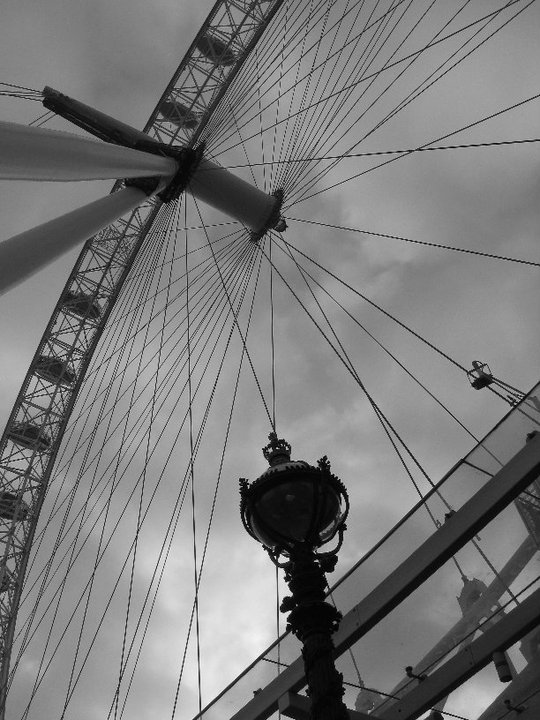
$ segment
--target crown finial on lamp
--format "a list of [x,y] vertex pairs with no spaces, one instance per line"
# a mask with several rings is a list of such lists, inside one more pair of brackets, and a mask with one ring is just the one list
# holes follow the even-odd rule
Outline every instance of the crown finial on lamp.
[[291,453],[291,446],[285,439],[278,439],[276,432],[272,432],[268,435],[270,443],[262,449],[265,458],[271,467],[283,463],[290,461]]

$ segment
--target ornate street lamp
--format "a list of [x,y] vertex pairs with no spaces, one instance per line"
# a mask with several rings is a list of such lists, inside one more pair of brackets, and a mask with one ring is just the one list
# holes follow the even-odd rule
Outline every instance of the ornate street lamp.
[[[291,445],[272,432],[269,437],[270,443],[262,450],[270,466],[251,486],[246,479],[240,479],[241,509],[242,521],[248,533],[263,545],[276,565],[285,569],[285,579],[293,596],[284,597],[280,610],[289,613],[287,629],[292,631],[303,644],[302,652],[313,720],[349,720],[348,711],[342,700],[343,692],[343,677],[335,668],[333,655],[334,647],[331,636],[337,629],[342,615],[325,600],[326,580],[325,573],[333,571],[337,561],[337,553],[342,543],[349,506],[347,491],[342,483],[330,470],[330,464],[326,456],[319,460],[316,468],[305,462],[290,460]],[[337,536],[337,546],[328,552],[319,550]]]

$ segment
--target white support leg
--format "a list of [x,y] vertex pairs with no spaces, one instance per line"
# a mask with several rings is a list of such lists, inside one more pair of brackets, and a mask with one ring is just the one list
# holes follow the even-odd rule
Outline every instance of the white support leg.
[[6,122],[0,122],[0,179],[43,181],[73,181],[174,175],[178,166],[174,159],[95,140],[70,133],[27,126]]
[[53,220],[15,236],[0,243],[0,295],[4,293],[32,275],[71,249],[81,244],[96,233],[139,205],[147,198],[146,192],[134,187],[127,187]]

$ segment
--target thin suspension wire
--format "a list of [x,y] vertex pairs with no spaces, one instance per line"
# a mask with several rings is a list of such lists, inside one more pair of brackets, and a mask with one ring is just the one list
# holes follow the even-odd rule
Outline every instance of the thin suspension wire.
[[50,120],[55,117],[55,113],[52,111],[47,111],[39,116],[31,122],[30,121],[29,126],[41,127],[45,124]]
[[[279,65],[279,82],[277,87],[278,97],[278,101],[275,108],[274,123],[280,117],[282,84],[285,55],[285,45],[282,43],[281,58]],[[274,175],[276,167],[277,141],[277,126],[274,125],[272,140],[271,160],[269,187],[274,186]],[[283,35],[287,36],[289,24],[289,5],[286,3],[285,12],[285,16],[283,19]],[[280,159],[281,157],[282,145],[280,148]],[[262,123],[262,112],[260,115]],[[277,180],[275,185],[277,188]]]
[[[423,500],[424,496],[409,469],[392,436],[394,436],[433,489],[435,485],[417,458],[375,401],[372,396],[367,390],[328,319],[321,306],[298,265],[296,265],[307,284],[316,303],[328,324],[343,354],[342,356],[326,335],[320,326],[281,274],[277,271],[282,280],[329,344],[363,391],[370,403],[409,478],[419,495]],[[472,544],[497,577],[502,581],[502,579],[495,568],[477,542],[473,539]],[[426,501],[425,507],[436,528],[441,527],[433,514]],[[438,496],[448,510],[453,511],[452,507],[441,493],[437,491]],[[452,559],[462,577],[465,576],[456,558]],[[515,599],[507,584],[503,583],[510,595]],[[289,248],[288,250],[291,258],[296,262]]]
[[[138,556],[138,551],[144,495],[145,491],[150,450],[150,440],[155,418],[155,408],[161,357],[163,346],[163,335],[164,325],[162,324],[157,363],[157,368],[154,378],[154,389],[152,396],[149,422],[147,428],[145,454],[138,506],[136,523],[135,542],[132,555],[127,602],[120,660],[120,667],[117,687],[115,692],[114,711],[114,718],[117,720],[120,689],[125,669],[125,657],[128,629],[132,600],[135,569]],[[157,284],[160,284],[164,270],[164,264],[160,264]],[[167,296],[170,290],[172,266],[169,266],[169,278],[167,286]],[[148,323],[144,336],[143,347],[147,342],[150,326]],[[139,359],[137,370],[138,377],[142,363],[142,353]],[[153,314],[156,302],[155,297],[149,314]],[[176,233],[174,233],[174,239],[173,256],[175,251]],[[177,215],[180,208],[177,203],[175,208]],[[166,314],[164,314],[163,323],[165,322]],[[167,301],[164,306],[168,307]]]
[[[150,421],[148,427],[145,453],[143,477],[145,477],[149,463],[150,455],[150,442],[153,425],[156,414],[155,410],[158,387],[158,381],[161,364],[161,357],[163,346],[163,339],[167,316],[167,310],[169,305],[170,293],[172,282],[172,262],[169,266],[168,280],[166,288],[167,290],[165,302],[166,311],[163,315],[159,351],[153,389]],[[133,638],[126,656],[125,648],[126,634],[124,634],[121,668],[117,690],[114,699],[114,709],[115,719],[118,715],[118,707],[120,684],[124,677],[133,641],[136,635],[140,620],[141,615],[144,610],[143,606],[132,637]],[[141,489],[137,527],[137,532],[140,532],[140,522],[142,506],[143,486]],[[173,245],[172,252],[175,257],[177,233],[173,233]],[[160,265],[160,277],[158,281],[158,285],[161,278],[161,274],[166,264]],[[135,551],[133,555],[132,571],[133,573],[135,562]],[[177,205],[177,225],[179,214],[180,205]],[[151,315],[155,307],[152,306]]]
[[[188,233],[185,230],[185,257],[186,293],[187,341],[188,402],[189,422],[189,437],[190,459],[189,463],[192,537],[193,569],[196,649],[198,705],[200,713],[202,709],[201,678],[201,656],[200,633],[199,600],[199,577],[198,568],[197,545],[196,507],[195,486],[194,453],[193,422],[193,406],[191,362],[190,325],[189,298]],[[187,202],[184,207],[184,223],[187,227]]]
[[[218,483],[221,477],[226,447],[228,440],[232,418],[238,387],[243,359],[245,352],[243,347],[235,386],[231,408],[227,425],[226,436],[221,458],[218,476]],[[178,694],[185,664],[187,652],[187,646],[192,625],[195,605],[193,605],[188,629],[188,633],[185,645],[178,679],[177,688],[173,709],[172,718],[175,715],[178,698]],[[260,270],[260,261],[259,268],[257,272],[257,276],[246,330],[246,338],[249,331],[255,296]],[[209,522],[203,554],[203,558],[206,554],[211,524]],[[213,518],[217,496],[218,484],[216,485],[212,507],[211,518]],[[236,325],[232,324],[227,343],[227,348],[232,337]],[[252,262],[246,276],[247,280],[251,276]],[[245,290],[247,290],[247,284],[246,282],[242,295],[241,304],[245,295]],[[254,260],[254,254],[252,251],[251,256],[253,262]]]
[[[155,590],[150,611],[146,622],[129,683],[128,692],[132,685],[137,665],[148,628],[151,614],[155,603],[171,547],[174,533],[176,526],[175,522],[174,530],[170,535],[170,539],[167,546],[165,557]],[[203,551],[199,576],[199,585],[201,580],[208,543],[210,531],[215,510],[218,489],[222,471],[223,462],[228,436],[228,431],[227,431],[217,480],[214,495]],[[198,435],[195,454],[197,453],[205,423],[220,374],[234,328],[232,325],[226,347],[223,353],[219,369],[214,382],[212,393],[205,412],[205,416]],[[166,537],[162,544],[159,556],[145,600],[146,603],[150,593],[151,587],[157,571],[161,557],[167,542]],[[246,273],[243,274],[248,280],[251,274],[249,267]],[[244,280],[244,289],[240,305],[243,301],[243,296],[248,286]],[[191,628],[193,617],[194,607],[193,605],[189,628]],[[188,637],[186,640],[185,652],[187,652],[187,643],[189,639],[190,630],[188,629]],[[127,700],[127,693],[122,710],[122,716]],[[230,429],[230,421],[232,418],[232,410],[231,410],[228,427]],[[133,641],[130,650],[130,653],[133,646]],[[139,618],[142,619],[142,612]]]
[[540,267],[540,263],[532,261],[489,253],[481,251],[418,240],[396,235],[376,232],[367,230],[301,218],[291,217],[287,215],[284,219],[291,221],[326,227],[339,230],[388,239],[398,240],[403,242],[457,252],[499,260],[538,267]]
[[[291,92],[306,79],[306,76],[302,76],[289,85],[283,93],[283,96]],[[231,132],[228,136],[225,131],[220,134],[220,142],[223,144],[233,137],[235,133]],[[244,115],[247,115],[244,122],[247,124],[255,119],[257,116],[249,116],[246,112],[255,106],[254,102],[248,109],[244,108]],[[231,146],[228,146],[225,151],[221,146],[216,147],[212,145],[212,151],[216,152],[218,148],[221,153],[236,147],[236,143]],[[366,31],[380,22],[385,18],[389,10],[373,22],[372,25],[366,28]],[[297,68],[297,63],[294,61],[284,73],[284,75]],[[290,120],[294,115],[288,114],[286,117],[281,119],[277,124],[281,124]],[[265,88],[265,92],[269,92],[279,82],[275,79],[271,85]],[[349,41],[350,43],[357,42],[365,30],[361,33],[357,35]],[[316,42],[305,50],[307,55],[317,46]],[[272,100],[269,104],[263,107],[263,111],[272,106],[276,101]],[[331,61],[332,57],[328,56],[321,64],[321,66]],[[335,26],[331,26],[327,32],[331,32]],[[404,0],[398,0],[398,5],[406,1]],[[308,17],[302,27],[312,18]],[[347,11],[352,13],[354,6]],[[342,22],[341,16],[338,22]],[[251,140],[251,136],[247,138]],[[314,69],[319,69],[320,66]],[[271,128],[264,128],[266,130]]]
[[[44,569],[47,576],[50,571],[52,562],[59,546],[59,538],[65,526],[67,518],[67,513],[69,513],[73,500],[71,499],[63,520],[60,524],[57,539],[55,542],[54,548],[49,560]],[[29,619],[30,623],[32,622],[37,610],[37,604],[42,596],[44,591],[44,580],[40,590],[38,593],[37,600],[32,611],[30,612]],[[44,534],[44,529],[38,538],[40,542],[34,543],[35,553],[34,557],[29,567],[32,568],[34,560],[37,556],[41,543],[41,539]],[[53,511],[61,492],[64,483],[62,482],[53,505]],[[21,601],[21,605],[25,603],[24,595]],[[22,649],[25,645],[25,641],[22,642]],[[17,664],[21,654],[19,653],[17,660]],[[74,489],[73,494],[76,490],[77,484]],[[74,494],[70,495],[73,499]],[[83,512],[86,510],[83,506]],[[45,527],[47,527],[47,523],[45,523]],[[39,575],[37,580],[39,580]]]
[[[266,165],[295,164],[299,163],[329,160],[341,160],[351,158],[391,155],[412,154],[420,152],[461,149],[481,148],[499,146],[509,146],[523,144],[528,144],[540,142],[540,138],[528,138],[503,141],[493,141],[478,143],[469,143],[452,145],[402,149],[351,153],[345,153],[338,155],[327,155],[303,158],[292,158],[280,160],[275,160],[263,162],[253,162],[248,164],[252,167]],[[244,168],[249,166],[241,164],[227,164],[222,166],[229,170]]]
[[[324,94],[327,90],[331,79],[343,58],[343,54],[332,52],[338,33],[341,28],[342,22],[334,24],[336,31],[327,55],[335,56],[335,59],[330,70],[325,84],[320,93]],[[349,29],[342,43],[345,47],[349,44],[349,40],[364,7],[364,1],[357,8],[355,17],[351,19],[344,14],[342,20],[344,21],[348,20],[350,24]],[[354,44],[351,44],[346,61],[342,63],[343,67],[334,81],[332,88],[335,88],[343,75],[347,63],[351,61],[355,48]],[[378,6],[378,1],[373,7],[371,12],[365,21],[360,37],[366,32],[369,24]],[[367,50],[367,46],[360,54],[356,64],[356,68],[360,64]],[[327,67],[323,67],[321,71],[321,78],[323,72]],[[282,173],[287,172],[283,168]],[[280,160],[283,155],[280,154]]]
[[359,327],[418,385],[423,390],[474,440],[478,443],[480,441],[476,435],[470,431],[456,415],[450,411],[448,407],[441,401],[416,377],[414,373],[410,370],[397,358],[395,354],[391,353],[386,346],[375,337],[349,310],[335,297],[312,275],[295,260],[295,264],[301,269],[302,273],[306,276],[325,294]]
[[[423,144],[416,149],[423,148],[446,139],[447,138],[464,131],[519,107],[526,103],[539,98],[540,94],[536,94],[520,102],[484,117],[480,119]],[[408,156],[404,154],[388,160],[324,188],[324,190],[315,191],[310,194],[304,194],[295,202],[301,202],[341,185],[354,179]],[[447,73],[466,58],[499,31],[519,14],[525,10],[535,0],[531,0],[531,3],[517,12],[514,16],[501,26],[452,66],[445,71],[438,79]],[[330,168],[326,168],[323,172],[324,175],[328,173]],[[355,147],[361,142],[359,141],[352,146]]]
[[[476,21],[470,25],[465,27],[471,27],[476,24],[477,24],[487,17],[489,22],[489,17],[495,17],[496,15],[497,14],[501,12],[501,10],[497,10],[499,11],[495,11],[495,13],[491,13],[487,16],[483,16],[485,17],[480,19],[481,20]],[[413,53],[412,56],[414,60],[414,57],[419,55],[419,53]],[[510,2],[512,3],[508,3],[506,7],[510,7],[509,6],[514,4],[514,2]],[[290,197],[288,201],[290,205],[292,203],[291,199]],[[521,12],[520,10],[514,17]],[[464,29],[463,28],[458,31],[459,32],[460,32]],[[424,48],[421,52],[422,52],[426,49]],[[519,0],[515,0],[516,3]],[[457,33],[452,33],[452,35],[455,34]],[[377,127],[378,127],[381,125],[379,124]],[[326,170],[323,172],[326,173]],[[511,22],[509,21],[511,20],[507,21],[507,22]],[[299,192],[297,189],[297,193]],[[486,40],[482,41],[485,42],[485,41]],[[356,142],[355,145],[357,144]],[[302,198],[305,199],[307,198]],[[511,19],[513,19],[512,17]],[[506,24],[508,23],[504,23]],[[500,27],[499,29],[501,29]],[[444,37],[443,39],[445,39]],[[439,42],[438,40],[437,42]],[[481,44],[483,44],[482,42]],[[311,195],[310,196],[311,198]]]
[[[265,398],[249,352],[247,348],[246,341],[238,322],[238,319],[230,301],[229,294],[223,280],[221,270],[215,258],[215,254],[212,246],[209,242],[209,246],[215,261],[219,276],[229,303],[240,338],[248,359],[257,387],[261,400],[273,430],[275,431],[273,424],[272,418],[268,409],[268,406]],[[193,196],[193,200],[199,214],[200,219],[202,224],[204,222],[196,199]],[[208,235],[205,230],[208,240],[209,240]]]
[[457,361],[434,345],[414,330],[408,326],[356,289],[340,278],[336,274],[329,270],[295,246],[282,238],[283,243],[294,250],[331,277],[336,280],[342,285],[364,300],[373,307],[392,320],[405,330],[459,369],[466,373],[467,369]]
[[[298,44],[298,38],[301,37],[306,25],[310,22],[310,17],[301,20],[301,16],[304,11],[301,2],[295,2],[289,16],[289,26],[295,30],[284,44],[283,37],[283,27],[277,22],[266,41],[267,51],[260,54],[259,59],[261,66],[264,66],[265,74],[260,76],[258,86],[262,92],[269,93],[276,85],[275,81],[268,85],[263,84],[265,77],[272,79],[276,69],[275,65],[279,62],[276,57],[271,55],[274,48],[280,45],[282,49],[280,55],[288,48],[293,56]],[[257,101],[253,98],[252,87],[253,63],[249,60],[243,67],[238,80],[234,87],[229,88],[228,93],[229,100],[245,118],[246,112],[257,106]],[[232,124],[224,111],[223,107],[217,107],[213,117],[218,122],[210,122],[201,138],[207,143],[208,150],[214,153],[215,149],[211,142],[214,137],[221,141],[224,134],[227,130],[232,128]],[[320,0],[316,12],[323,12],[327,4],[327,0]],[[295,69],[297,63],[293,62],[283,74]],[[246,101],[252,104],[246,107]],[[238,89],[244,90],[239,94]],[[250,120],[256,119],[253,115]]]
[[[217,298],[220,290],[216,290],[215,285],[211,283],[214,272],[212,269],[212,273],[201,287],[199,291],[203,290],[205,285],[208,285],[210,289],[206,291],[202,294],[198,303],[202,306],[198,312],[198,316],[205,316],[207,308],[203,304],[204,300],[212,301],[212,297]],[[242,252],[241,248],[230,247],[233,252],[222,253],[221,258],[223,259],[228,256],[226,266],[236,261]],[[116,351],[102,358],[98,358],[99,362],[95,364],[99,367],[101,372],[105,363],[108,363],[117,352]],[[94,399],[90,404],[81,409],[80,414],[89,413],[95,401]],[[167,358],[171,355],[185,333],[184,331],[179,337],[173,348],[169,350]],[[147,363],[142,369],[145,370],[152,362],[157,355],[157,351],[154,356],[150,357]],[[175,318],[181,314],[181,309],[166,322],[168,326]],[[179,329],[179,326],[171,331],[171,338],[174,338]],[[128,339],[135,338],[139,331],[138,329],[135,333],[128,335]],[[137,359],[139,354],[137,354],[128,362],[128,366]],[[151,343],[159,335],[157,334],[150,339]],[[119,373],[115,373],[112,379],[116,379]],[[90,432],[87,438],[92,438],[92,433]],[[126,388],[125,393],[129,388],[134,380]],[[157,314],[152,319],[157,318],[161,312]],[[144,330],[146,324],[139,328]],[[186,290],[182,290],[180,294],[184,294]],[[100,393],[98,393],[95,399],[99,398]],[[93,373],[90,371],[89,376],[91,377]],[[143,390],[146,389],[147,386],[143,386]],[[60,470],[64,469],[60,465]],[[180,324],[183,324],[183,319]],[[118,397],[123,397],[123,394]]]
[[[42,673],[43,665],[45,661],[45,655],[52,637],[52,633],[56,619],[58,616],[61,600],[66,586],[67,578],[67,574],[62,580],[60,592],[57,600],[52,623],[50,624],[44,649],[42,653],[38,671],[33,686],[29,700],[23,713],[23,718],[27,717],[33,700],[41,683],[43,680],[47,671],[50,666],[58,648],[58,644]],[[90,592],[93,586],[93,582],[95,575],[93,573],[87,587],[90,587]],[[83,616],[83,623],[86,616],[86,610]],[[79,487],[76,484],[75,488]],[[105,525],[102,526],[104,530]],[[73,619],[74,615],[70,617]]]
[[[144,387],[148,387],[151,381],[149,381],[147,385]],[[177,346],[180,340],[179,338],[179,340],[176,344],[176,346]],[[92,437],[92,433],[91,432],[89,437]],[[110,412],[109,410],[107,414],[110,414]],[[172,351],[168,354],[170,355],[172,352]],[[134,381],[130,384],[132,385]],[[121,397],[120,395],[119,397]]]
[[[133,547],[133,542],[129,550],[121,570],[116,583],[111,594],[105,610],[100,621],[98,629],[97,629],[83,664],[80,669],[77,679],[77,683],[81,675],[82,670],[88,659],[90,650],[96,639],[99,628],[102,624],[111,602],[121,577],[124,569],[126,565]],[[111,535],[107,543],[107,547],[111,541],[115,531],[118,526],[117,522],[115,529]],[[135,487],[129,499],[125,506],[126,508],[132,496],[136,489]],[[152,497],[148,503],[151,503],[155,494],[155,489]],[[149,504],[145,512],[145,518],[148,512]],[[162,472],[163,473],[165,471],[166,463]],[[185,484],[186,489],[188,484]],[[102,553],[102,558],[104,553]],[[187,418],[187,412],[186,415]],[[84,596],[84,590],[83,593]]]
[[[165,393],[166,395],[166,389],[164,385],[163,387],[158,394],[157,397],[159,397],[159,395]],[[172,385],[173,384],[176,382],[176,379],[171,375],[172,380],[170,381]],[[144,420],[144,417],[141,417],[141,420]],[[169,371],[169,376],[170,374],[173,371]],[[210,318],[213,316],[209,315],[208,317]]]
[[[329,322],[327,317],[316,298],[316,302],[331,330],[338,344],[339,350],[334,344],[288,282],[274,265],[274,269],[284,284],[288,289],[320,333],[326,341],[365,395],[386,433],[390,437],[389,431],[391,431],[398,440],[404,449],[428,481],[433,485],[431,480],[417,459],[378,405],[359,376],[351,360],[345,350],[335,331]],[[259,250],[264,254],[268,261],[270,260],[262,248]],[[310,287],[312,295],[315,296]]]
[[[405,442],[373,399],[365,387],[335,332],[331,329],[347,361],[342,358],[311,314],[281,274],[277,270],[278,274],[324,337],[353,376],[367,397],[375,412],[405,471],[422,501],[425,508],[436,529],[440,527],[440,522],[436,519],[427,502],[427,498],[421,490],[409,469],[402,454],[396,444],[392,435],[396,437],[401,445],[429,483],[434,490],[436,486]],[[472,544],[500,581],[515,602],[517,598],[511,591],[507,583],[503,582],[501,576],[477,542],[473,539]],[[438,489],[435,493],[449,510],[454,510]],[[466,577],[464,572],[456,558],[451,557],[461,577]],[[325,319],[329,322],[314,293],[310,291]]]
[[[234,327],[232,324],[226,346],[223,352],[219,368],[215,378],[212,391],[205,412],[203,421],[201,425],[195,445],[194,454],[194,458],[197,455],[210,407],[227,352]],[[172,532],[167,531],[170,535],[170,539],[167,545],[167,542],[167,536],[165,536],[160,553],[149,588],[145,601],[147,602],[153,581],[155,577],[159,563],[166,545],[167,547],[165,559],[160,574],[152,602],[152,608],[153,608],[161,580],[169,554],[173,537],[178,520],[179,515],[177,515]],[[136,667],[138,660],[146,634],[150,618],[149,614],[144,630],[143,635],[132,672],[129,685],[130,688],[133,680]],[[203,567],[207,541],[206,539],[205,544],[205,548],[201,562],[201,570],[199,574],[199,585]],[[240,301],[241,305],[247,287],[246,280],[244,280],[242,294]],[[182,493],[182,505],[188,485],[187,482],[184,482]],[[244,278],[248,280],[251,274],[249,266],[244,273]],[[187,651],[187,643],[189,640],[189,630],[184,653]],[[189,467],[184,480],[186,481],[189,475]],[[190,621],[190,628],[193,618],[193,612],[194,608],[192,608],[192,618]],[[210,527],[210,520],[207,532],[207,540]],[[123,707],[122,714],[127,700],[126,696]],[[217,341],[213,346],[217,348]],[[133,648],[133,641],[129,651]],[[180,672],[179,683],[181,679],[181,674]],[[142,613],[140,616],[142,620]],[[221,475],[221,469],[219,475]]]
[[[308,73],[307,81],[303,89],[302,95],[300,100],[299,107],[303,108],[308,98],[311,83],[314,77],[314,69],[322,44],[322,40],[325,35],[326,28],[330,13],[331,7],[328,6],[323,16],[319,33],[319,40],[315,42],[315,50],[311,62],[311,69]],[[306,117],[296,114],[290,133],[287,147],[284,151],[286,156],[293,156],[299,140],[299,136]],[[307,37],[306,33],[300,53],[303,58],[305,56],[304,47]],[[311,7],[308,11],[308,17],[312,16]],[[300,69],[300,62],[298,65],[298,72]],[[294,93],[291,102],[292,103],[294,99]],[[287,133],[288,124],[285,131]],[[279,183],[282,184],[281,178]]]
[[[400,5],[394,5],[381,25],[358,59],[345,82],[349,82],[353,78],[358,79],[376,60],[391,36],[411,7],[413,0],[409,0],[408,4],[401,8],[401,14],[389,31],[387,30],[393,20],[393,17]],[[344,108],[349,99],[347,96],[337,96],[333,95],[328,110],[328,102],[317,109],[319,131],[313,132],[313,143],[322,144],[323,132],[327,131],[340,110]],[[298,185],[300,178],[303,174],[304,165],[294,168],[286,168],[288,178],[287,189],[292,188],[294,184]],[[341,123],[345,120],[348,115],[352,113],[354,117],[353,125],[357,123],[364,113],[358,117],[355,107],[376,80],[378,75],[365,87],[357,101],[343,117]],[[408,38],[411,30],[398,45],[390,57],[395,55]],[[341,72],[333,86],[332,91],[336,88],[341,76]],[[327,119],[331,111],[332,117]]]
[[[369,104],[357,118],[353,105],[343,119],[352,113],[353,117],[352,123],[335,138],[334,133],[327,139],[331,141],[330,149],[334,148],[350,131],[388,92],[392,87],[424,53],[428,48],[434,44],[443,31],[457,16],[470,0],[465,0],[465,2],[452,17],[431,39],[429,43],[425,44],[422,50],[414,55],[406,65],[398,74]],[[358,104],[376,82],[387,67],[391,65],[394,58],[433,6],[433,1],[404,37],[384,63],[378,74],[371,77],[370,81],[363,88],[355,104]],[[331,103],[336,110],[331,119],[326,124],[325,130],[329,130],[332,122],[337,117],[337,112],[343,108],[347,98],[336,96]],[[345,82],[349,85],[352,80],[356,81],[360,77],[364,76],[373,61],[366,67],[362,66],[358,73],[350,73]],[[363,135],[362,141],[383,123],[378,123],[374,129]],[[337,164],[337,161],[324,170],[324,174]],[[403,21],[405,10],[398,21]],[[302,168],[295,174],[302,173]],[[339,103],[336,109],[336,105],[339,98]],[[299,183],[297,182],[297,193]]]
[[[371,79],[385,71],[389,70],[414,57],[423,53],[427,48],[423,47],[384,67],[384,70],[378,70],[361,78],[355,82],[343,87],[336,91],[333,95],[339,95],[343,93],[349,92],[361,83]],[[487,14],[481,18],[437,40],[434,45],[438,45],[452,38],[479,23],[486,18],[499,14],[501,11],[500,9]],[[304,108],[302,112],[306,112],[329,100],[333,96],[331,95],[321,99]],[[285,90],[284,95],[294,89],[296,86],[306,78],[302,77],[297,82],[292,84]],[[277,124],[279,125],[290,120],[296,114],[292,113],[279,120]],[[227,152],[238,146],[237,142],[224,148],[219,147],[220,152]],[[223,144],[235,135],[231,133],[221,140]],[[523,0],[512,0],[506,5],[508,7],[522,1]],[[246,124],[256,118],[256,116],[245,118]],[[271,106],[276,101],[271,101],[263,110]],[[256,136],[251,135],[243,139],[246,141]],[[376,22],[380,22],[387,14],[382,15]],[[355,36],[350,42],[357,41],[359,37]],[[267,126],[264,131],[271,129],[274,126]],[[213,147],[212,152],[217,152],[217,148]],[[327,62],[332,58],[328,57],[324,62]],[[400,0],[401,3],[406,0]]]
[[271,373],[272,395],[272,426],[277,434],[276,413],[276,364],[275,341],[275,324],[274,301],[274,274],[272,260],[272,253],[273,237],[271,232],[269,235],[269,257],[270,261],[269,270],[270,313],[270,331],[271,353]]

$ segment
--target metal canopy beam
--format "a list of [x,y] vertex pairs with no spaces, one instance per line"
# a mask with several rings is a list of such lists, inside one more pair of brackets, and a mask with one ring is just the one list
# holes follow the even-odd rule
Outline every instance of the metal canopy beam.
[[[506,711],[505,700],[510,700],[513,706],[522,706],[527,709],[515,720],[537,720],[540,716],[540,656],[531,662],[513,679],[493,702],[482,713],[476,720],[500,720],[502,714]],[[507,720],[513,720],[517,716],[509,714]]]
[[[394,609],[505,508],[529,485],[540,475],[540,434],[537,434],[495,475],[438,530],[415,551],[375,589],[345,615],[335,636],[336,656],[340,655]],[[296,692],[302,688],[305,683],[302,658],[298,658],[282,673],[269,684],[233,716],[231,720],[266,720],[278,707],[279,698],[289,691]]]
[[[311,716],[311,701],[309,697],[304,696],[289,692],[280,698],[278,704],[279,710],[282,714],[295,720],[310,720]],[[350,718],[350,720],[378,720],[375,716],[354,710],[348,710]]]
[[490,663],[494,652],[507,649],[540,623],[540,589],[538,589],[510,613],[503,618],[476,640],[459,652],[431,675],[421,682],[402,699],[380,715],[381,720],[415,720],[423,713]]
[[[446,655],[458,646],[458,645],[472,629],[477,627],[479,618],[490,615],[492,606],[498,603],[499,599],[536,552],[538,548],[533,538],[529,535],[500,570],[489,586],[472,606],[421,660],[417,661],[412,671],[419,676],[430,669],[432,671],[444,660]],[[390,692],[388,697],[376,707],[375,714],[383,713],[404,695],[406,686],[409,682],[409,678],[404,677]]]

